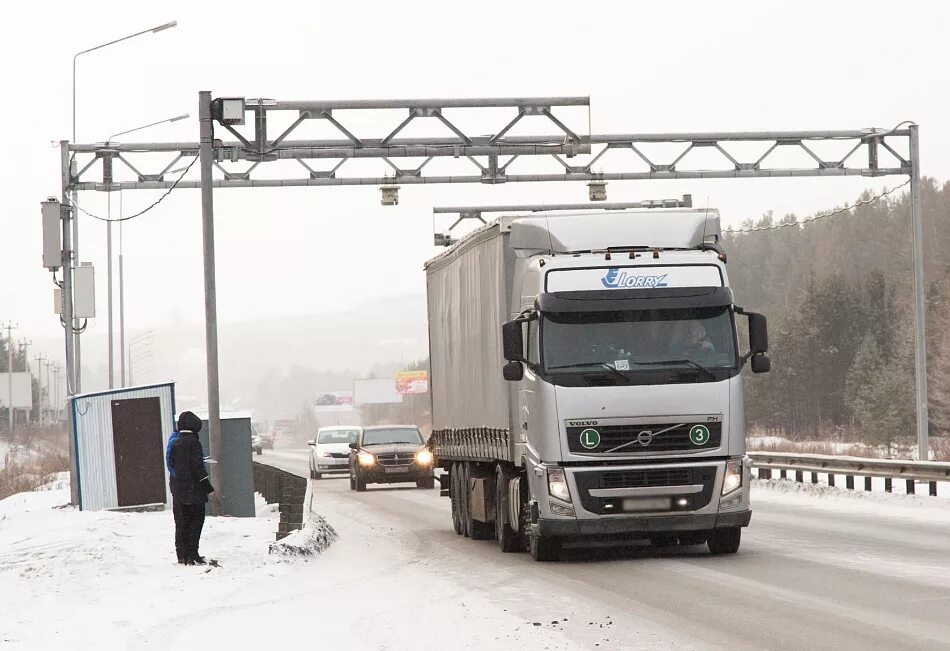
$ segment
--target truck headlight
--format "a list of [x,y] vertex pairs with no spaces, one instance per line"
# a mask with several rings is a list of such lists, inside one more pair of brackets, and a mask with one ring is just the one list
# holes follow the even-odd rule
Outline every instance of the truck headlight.
[[423,449],[416,453],[415,458],[416,462],[421,465],[428,465],[432,464],[433,460],[433,455],[429,450]]
[[547,471],[547,476],[549,492],[551,496],[570,503],[572,501],[564,470],[560,468],[549,468]]
[[368,452],[362,451],[358,453],[358,461],[361,466],[369,467],[374,465],[376,461],[375,456]]
[[721,493],[721,495],[726,495],[740,488],[742,484],[742,476],[743,468],[741,460],[727,462]]

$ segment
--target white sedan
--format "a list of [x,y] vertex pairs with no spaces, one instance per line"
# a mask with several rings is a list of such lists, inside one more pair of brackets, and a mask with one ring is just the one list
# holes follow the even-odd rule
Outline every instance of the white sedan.
[[324,474],[349,475],[349,469],[350,443],[356,442],[361,431],[361,427],[347,426],[320,428],[314,440],[308,441],[308,445],[312,447],[310,457],[310,479],[321,479]]

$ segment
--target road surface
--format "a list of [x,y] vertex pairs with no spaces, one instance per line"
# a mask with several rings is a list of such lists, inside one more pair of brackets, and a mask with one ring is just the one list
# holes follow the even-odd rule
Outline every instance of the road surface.
[[[774,490],[754,490],[752,526],[745,530],[739,554],[712,558],[704,547],[574,550],[564,562],[537,564],[526,554],[502,554],[493,541],[473,541],[456,535],[451,524],[449,500],[432,491],[399,486],[371,486],[365,494],[350,491],[346,478],[313,481],[313,510],[322,513],[343,534],[337,545],[346,545],[346,529],[369,526],[410,551],[400,562],[425,564],[465,589],[510,606],[511,611],[537,616],[542,604],[546,627],[563,620],[560,629],[582,648],[606,648],[787,649],[950,649],[950,517],[932,521],[915,515],[911,504],[909,517],[878,517],[873,507],[854,497],[855,509],[826,506],[821,499],[790,501]],[[275,450],[255,459],[307,477],[307,450]]]

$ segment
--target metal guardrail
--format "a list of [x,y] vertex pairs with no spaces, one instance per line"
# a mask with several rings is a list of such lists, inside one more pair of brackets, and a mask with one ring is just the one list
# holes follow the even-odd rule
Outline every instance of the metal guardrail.
[[304,503],[307,486],[307,479],[263,463],[253,462],[253,474],[254,490],[262,495],[268,504],[279,502],[280,518],[276,540],[280,540],[294,531],[302,528]]
[[845,475],[847,489],[854,489],[854,477],[863,477],[865,490],[870,491],[872,477],[884,478],[886,492],[891,492],[894,479],[905,481],[907,494],[915,494],[917,483],[929,483],[929,495],[937,496],[937,481],[950,481],[950,462],[940,462],[865,458],[859,457],[781,452],[749,452],[760,479],[771,479],[773,471],[777,470],[782,478],[787,478],[789,472],[794,472],[796,481],[803,482],[805,473],[810,473],[811,483],[818,483],[818,474],[826,474],[829,486],[835,486],[835,475]]

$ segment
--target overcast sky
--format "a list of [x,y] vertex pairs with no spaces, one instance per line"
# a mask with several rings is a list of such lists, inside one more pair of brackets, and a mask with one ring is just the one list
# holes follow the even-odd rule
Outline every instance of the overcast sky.
[[[142,131],[134,140],[197,140],[197,92],[207,89],[217,96],[268,97],[282,100],[562,95],[590,95],[593,132],[638,132],[889,127],[908,118],[921,124],[922,170],[942,181],[950,178],[950,99],[947,82],[949,8],[939,2],[553,2],[478,2],[212,3],[188,1],[56,3],[38,0],[18,6],[18,18],[0,21],[0,57],[3,63],[0,242],[0,320],[18,320],[23,335],[52,338],[61,332],[52,311],[52,283],[40,259],[39,201],[60,192],[59,151],[50,144],[70,137],[71,57],[76,51],[174,19],[179,27],[79,57],[78,69],[78,141],[102,141],[113,133],[189,111],[193,119]],[[433,254],[431,209],[434,205],[587,200],[584,184],[510,185],[497,187],[475,185],[403,187],[398,208],[381,207],[376,188],[227,189],[215,193],[219,319],[223,324],[266,317],[332,311],[375,297],[423,293],[422,263]],[[124,226],[128,327],[133,330],[179,322],[203,322],[200,198],[197,190],[177,190],[156,209]],[[693,195],[697,204],[718,207],[727,226],[768,211],[806,213],[851,201],[864,189],[896,185],[904,178],[610,183],[610,201]],[[104,224],[81,218],[80,258],[97,266],[99,318],[90,325],[91,337],[106,333]],[[152,204],[161,192],[124,192],[125,214]],[[506,120],[495,115],[465,119],[476,134],[495,132]],[[105,195],[86,193],[79,200],[89,211],[105,214]],[[368,130],[381,137],[401,116],[389,116]]]

